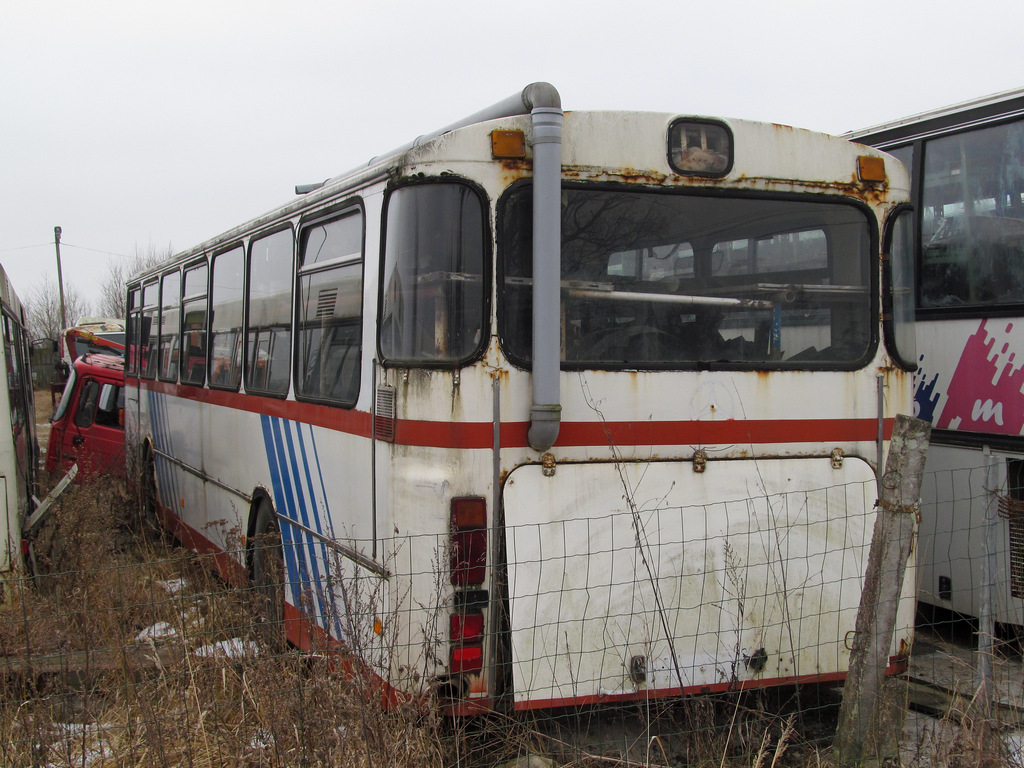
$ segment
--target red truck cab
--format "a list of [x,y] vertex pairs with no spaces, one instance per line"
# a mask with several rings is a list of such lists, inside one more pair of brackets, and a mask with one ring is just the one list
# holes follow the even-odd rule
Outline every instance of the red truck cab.
[[75,360],[60,400],[51,418],[51,429],[46,459],[46,470],[51,473],[64,473],[76,462],[79,468],[75,481],[81,483],[100,475],[125,476],[124,391],[124,358],[110,355],[89,353]]

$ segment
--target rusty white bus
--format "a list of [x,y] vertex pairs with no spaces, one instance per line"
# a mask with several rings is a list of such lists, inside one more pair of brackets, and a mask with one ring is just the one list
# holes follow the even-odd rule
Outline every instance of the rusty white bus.
[[[995,621],[1024,628],[1024,286],[1024,90],[1019,89],[977,99],[854,132],[849,136],[892,153],[910,168],[915,214],[911,231],[917,269],[916,325],[919,368],[915,385],[915,413],[933,424],[926,482],[922,486],[923,515],[920,557],[920,600],[971,617],[981,616],[985,582],[994,584],[990,609]],[[985,577],[985,537],[990,528],[991,575]]]
[[[395,695],[432,690],[457,711],[527,709],[677,695],[683,692],[841,679],[846,672],[874,515],[878,466],[896,414],[911,407],[906,292],[897,290],[909,187],[904,167],[882,152],[825,135],[775,125],[673,113],[563,111],[555,88],[536,83],[488,109],[302,192],[295,199],[134,278],[129,287],[128,432],[153,502],[146,509],[197,550],[213,553],[229,579],[255,582],[267,599],[267,620],[282,618],[289,641],[304,648],[333,643],[354,651]],[[892,668],[904,658],[912,635],[912,589],[900,606]]]
[[5,425],[0,442],[0,480],[4,507],[0,532],[4,538],[0,550],[0,578],[23,575],[24,558],[28,546],[23,542],[23,532],[27,518],[36,509],[33,497],[39,455],[37,446],[33,384],[30,366],[30,353],[26,311],[15,292],[4,270],[0,266],[0,310],[3,327],[3,343],[0,351],[7,384],[0,398],[0,418]]

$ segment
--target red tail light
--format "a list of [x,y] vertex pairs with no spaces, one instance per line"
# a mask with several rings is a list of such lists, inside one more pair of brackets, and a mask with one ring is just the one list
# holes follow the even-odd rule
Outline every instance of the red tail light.
[[458,586],[465,586],[482,584],[486,577],[487,535],[487,523],[486,500],[480,497],[463,497],[453,499],[451,505],[451,549],[450,560],[451,584]]
[[450,664],[450,674],[479,674],[482,670],[482,646],[457,646],[452,649]]
[[482,646],[484,623],[484,617],[482,613],[462,614],[453,614],[450,618],[450,638],[452,642],[450,661],[450,674],[480,673],[482,669]]
[[479,643],[483,636],[484,618],[482,613],[465,615],[453,614],[450,618],[450,639],[456,643],[460,642]]

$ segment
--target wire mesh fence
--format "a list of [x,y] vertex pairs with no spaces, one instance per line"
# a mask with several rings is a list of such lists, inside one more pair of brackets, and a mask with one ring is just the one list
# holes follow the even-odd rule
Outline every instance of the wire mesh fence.
[[[384,572],[374,572],[347,556],[344,546],[311,537],[282,519],[279,540],[260,541],[283,560],[279,578],[248,586],[221,581],[222,558],[196,554],[134,524],[134,500],[112,483],[70,493],[36,544],[38,576],[7,582],[0,617],[0,764],[12,766],[102,766],[511,765],[531,754],[535,765],[816,765],[830,758],[874,515],[874,485],[857,484],[693,506],[641,501],[614,515],[504,527],[495,585],[499,600],[452,585],[450,542],[443,536],[408,536],[382,542]],[[979,695],[979,619],[927,593],[927,561],[943,576],[939,553],[976,532],[977,523],[952,514],[947,545],[929,494],[943,487],[969,488],[950,472],[981,472],[980,491],[959,490],[956,507],[994,515],[1005,531],[992,572],[994,614],[1012,597],[1012,517],[999,515],[999,495],[1012,499],[1012,483],[986,485],[986,464],[971,470],[938,469],[924,477],[921,534],[915,553],[924,598],[906,671],[898,665],[900,628],[914,625],[913,605],[899,613],[889,676],[882,690],[888,747],[905,765],[1022,764],[1015,737],[1023,694],[1018,630],[1009,622],[995,621],[990,689]],[[494,670],[492,683],[474,689],[472,654],[457,657],[467,674],[452,675],[453,652],[473,644],[466,618],[479,612],[494,636],[481,649],[480,664]],[[251,570],[254,543],[239,539],[231,558]],[[452,704],[478,698],[491,714],[464,716]],[[972,546],[944,567],[976,565]],[[269,607],[281,595],[295,608],[278,615]],[[964,577],[951,569],[954,596]]]

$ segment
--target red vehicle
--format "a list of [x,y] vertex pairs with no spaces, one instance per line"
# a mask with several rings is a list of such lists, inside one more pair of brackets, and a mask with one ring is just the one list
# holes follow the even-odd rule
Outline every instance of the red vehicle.
[[111,355],[88,353],[75,360],[61,398],[51,418],[51,429],[46,460],[46,471],[64,473],[76,462],[79,468],[75,481],[81,483],[103,474],[123,477],[125,473],[124,391],[123,358]]

